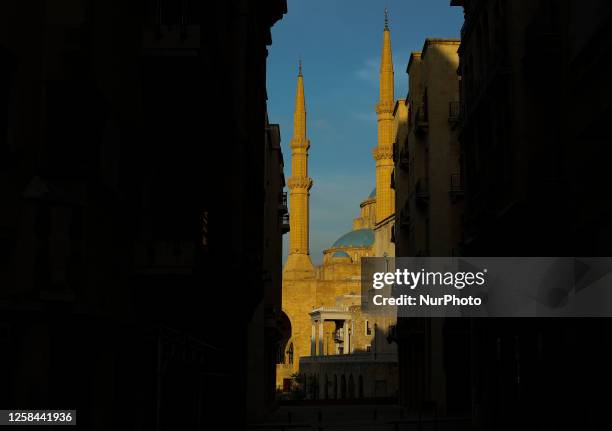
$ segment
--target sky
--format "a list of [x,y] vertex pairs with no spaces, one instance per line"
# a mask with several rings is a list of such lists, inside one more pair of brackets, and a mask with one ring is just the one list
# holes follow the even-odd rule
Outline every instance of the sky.
[[[395,75],[395,99],[406,98],[408,82],[406,67],[411,52],[420,51],[426,37],[458,37],[463,20],[462,7],[450,7],[450,0],[288,0],[288,13],[272,27],[272,44],[269,48],[267,76],[268,110],[270,122],[280,124],[282,149],[285,162],[285,177],[291,176],[291,152],[289,145],[292,133],[298,59],[302,58],[307,114],[307,135],[311,142],[309,154],[309,175],[314,181],[310,199],[310,251],[313,263],[321,264],[323,250],[329,247],[342,235],[351,230],[353,219],[359,215],[359,204],[375,187],[375,164],[372,153],[377,137],[375,106],[378,98],[378,76],[384,24],[384,9],[388,7]],[[287,253],[288,234],[284,238],[284,261]]]

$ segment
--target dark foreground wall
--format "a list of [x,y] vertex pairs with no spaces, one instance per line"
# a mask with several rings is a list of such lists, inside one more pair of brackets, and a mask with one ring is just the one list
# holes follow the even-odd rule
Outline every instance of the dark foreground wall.
[[[74,0],[70,1],[5,1],[1,3],[0,66],[0,404],[1,408],[77,408],[80,429],[205,429],[216,414],[232,410],[226,421],[243,424],[246,410],[247,323],[264,296],[263,270],[264,159],[266,120],[265,64],[271,26],[286,12],[285,0],[216,2],[155,0],[132,2],[118,1]],[[226,310],[223,295],[230,286],[218,279],[219,274],[240,274],[240,282],[230,287],[242,298]]]

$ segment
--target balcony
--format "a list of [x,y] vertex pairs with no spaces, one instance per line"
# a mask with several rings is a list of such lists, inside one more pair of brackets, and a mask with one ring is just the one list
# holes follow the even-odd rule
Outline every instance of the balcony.
[[459,120],[460,114],[460,103],[457,101],[453,101],[449,102],[449,124],[450,122],[452,126],[456,125]]
[[424,181],[420,180],[418,180],[415,187],[415,198],[418,203],[423,204],[428,204],[430,196],[427,185]]
[[281,215],[281,228],[282,234],[284,234],[290,231],[290,220],[289,213],[285,213]]
[[287,192],[281,192],[279,195],[279,206],[278,208],[279,212],[284,213],[288,212],[287,201]]
[[428,132],[429,126],[427,112],[422,104],[417,110],[415,114],[415,132],[418,134],[424,134]]
[[389,344],[393,342],[397,342],[398,339],[397,334],[397,325],[389,325],[388,327],[387,336],[387,340]]
[[459,173],[455,173],[450,175],[449,193],[451,197],[455,199],[463,196],[464,191],[461,179],[461,175]]
[[361,352],[357,353],[332,355],[309,356],[300,357],[300,367],[302,364],[315,363],[341,363],[346,362],[350,363],[361,362],[383,362],[394,363],[398,361],[398,357],[396,353],[390,353],[386,352],[382,353],[368,352]]
[[138,240],[134,243],[133,268],[133,274],[139,276],[146,276],[162,274],[189,275],[192,273],[195,263],[194,259],[195,253],[195,244],[189,240],[172,240],[155,239],[151,240]]
[[400,209],[399,224],[401,228],[409,228],[411,223],[410,210],[408,205],[407,205]]
[[202,11],[199,3],[194,0],[183,0],[179,2],[172,0],[144,0],[142,46],[144,55],[172,55],[197,56],[200,46],[200,24]]
[[402,170],[407,171],[409,170],[409,155],[407,150],[403,149],[401,149],[399,153],[398,164],[398,165]]

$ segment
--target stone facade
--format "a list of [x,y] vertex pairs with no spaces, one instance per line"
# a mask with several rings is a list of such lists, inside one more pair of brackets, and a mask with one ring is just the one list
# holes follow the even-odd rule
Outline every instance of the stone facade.
[[415,52],[411,54],[407,69],[410,78],[407,105],[410,109],[409,121],[402,121],[400,116],[408,114],[403,108],[395,110],[400,123],[396,135],[396,206],[401,214],[396,233],[396,252],[398,256],[456,256],[458,244],[461,238],[462,191],[460,179],[460,152],[456,128],[459,94],[459,81],[456,71],[459,63],[457,51],[460,40],[450,39],[426,39],[422,52]]
[[[462,191],[460,179],[460,152],[457,134],[459,79],[457,75],[459,40],[430,38],[425,41],[422,51],[412,53],[408,62],[409,92],[404,103],[398,102],[395,109],[396,131],[394,152],[395,160],[394,182],[396,194],[397,222],[395,232],[396,255],[401,256],[455,256],[461,239]],[[469,395],[469,381],[461,367],[467,363],[466,350],[459,351],[455,348],[466,337],[465,328],[459,327],[460,322],[449,319],[399,318],[395,334],[398,346],[400,369],[400,402],[412,409],[420,409],[423,400],[428,400],[438,413],[463,411]]]

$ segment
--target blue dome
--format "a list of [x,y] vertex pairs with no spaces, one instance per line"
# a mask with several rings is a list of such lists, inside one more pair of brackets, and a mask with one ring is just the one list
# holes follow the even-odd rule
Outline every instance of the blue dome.
[[350,257],[346,252],[342,251],[337,251],[332,254],[332,257],[341,257],[350,258]]
[[372,199],[376,197],[376,188],[374,188],[368,197],[368,199]]
[[372,229],[357,229],[349,232],[340,237],[333,245],[333,247],[367,247],[372,245],[374,241],[374,235]]

